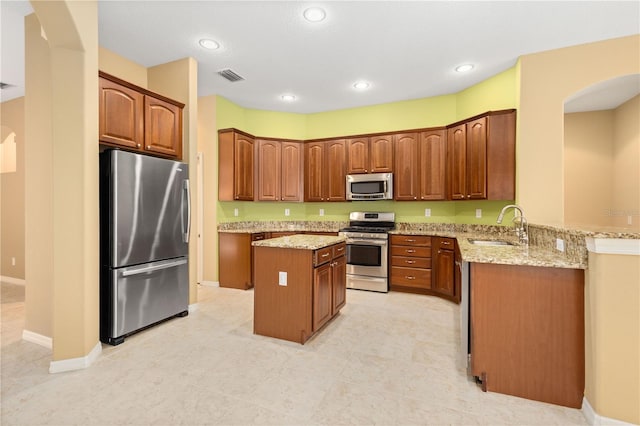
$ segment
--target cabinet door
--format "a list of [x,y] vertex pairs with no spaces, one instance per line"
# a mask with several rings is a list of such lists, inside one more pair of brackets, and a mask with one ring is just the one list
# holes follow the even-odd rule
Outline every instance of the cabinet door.
[[467,177],[466,184],[467,198],[472,199],[486,199],[487,195],[487,181],[486,177],[487,173],[487,117],[482,117],[466,124],[467,128],[466,143],[466,157]]
[[346,303],[346,256],[340,256],[333,261],[332,272],[332,315],[335,315]]
[[447,130],[447,148],[449,179],[449,199],[454,200],[466,199],[466,124],[461,124]]
[[314,277],[313,282],[313,330],[314,332],[321,328],[332,316],[332,270],[331,263],[326,263],[321,266],[315,268],[313,273]]
[[394,199],[400,201],[408,201],[417,200],[419,189],[418,170],[419,166],[418,161],[418,138],[416,133],[410,133],[406,134],[399,134],[394,136],[395,142],[395,162],[394,185]]
[[419,165],[419,199],[424,200],[446,200],[446,129],[421,132],[418,151]]
[[234,200],[253,201],[254,197],[254,139],[241,134],[235,134],[234,149]]
[[145,113],[144,126],[145,142],[144,151],[180,159],[182,154],[182,109],[177,106],[159,99],[147,95],[144,97]]
[[128,148],[141,149],[144,138],[144,96],[139,92],[103,78],[99,78],[99,141]]
[[369,138],[360,138],[356,139],[347,139],[347,174],[360,174],[369,172]]
[[436,253],[435,270],[434,282],[432,284],[432,288],[433,290],[448,296],[455,297],[454,272],[454,250],[438,249]]
[[281,162],[281,145],[279,141],[263,140],[256,140],[257,150],[257,199],[260,201],[276,201],[280,200]]
[[383,135],[383,136],[370,137],[369,148],[369,163],[368,172],[372,173],[393,172],[393,135]]
[[347,155],[346,146],[346,141],[343,139],[324,142],[326,154],[326,169],[323,169],[324,173],[323,181],[324,183],[324,201],[346,201],[346,159]]
[[252,257],[251,234],[243,233],[228,233],[220,232],[218,251],[220,268],[219,273],[219,283],[220,287],[234,288],[239,289],[247,289],[253,286],[252,273]]
[[303,148],[301,143],[297,142],[282,142],[281,147],[280,197],[281,201],[302,201],[303,197]]
[[305,144],[305,180],[304,178],[305,192],[304,197],[305,201],[324,201],[323,195],[323,178],[325,166],[325,146],[323,142],[311,142]]

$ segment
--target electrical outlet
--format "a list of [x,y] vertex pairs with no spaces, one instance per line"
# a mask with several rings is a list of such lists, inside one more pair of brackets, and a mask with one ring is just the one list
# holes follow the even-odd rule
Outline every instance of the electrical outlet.
[[429,208],[425,208],[424,213],[425,217],[430,217],[431,215],[431,209]]
[[324,216],[325,212],[324,209],[320,208],[319,211],[319,216]]
[[565,251],[565,247],[564,240],[559,238],[557,238],[556,241],[556,249],[559,251],[563,252]]
[[278,284],[281,286],[287,286],[287,272],[284,272],[280,271],[279,274],[279,280]]
[[629,215],[627,217],[627,223],[628,225],[632,225],[632,217],[633,216]]
[[11,266],[15,266],[16,265],[16,261],[15,257],[11,257]]
[[238,217],[239,213],[238,208],[234,208],[234,216],[237,217]]
[[290,216],[290,209],[286,208],[284,211],[284,215],[286,216]]
[[475,217],[478,218],[482,218],[482,209],[476,209]]

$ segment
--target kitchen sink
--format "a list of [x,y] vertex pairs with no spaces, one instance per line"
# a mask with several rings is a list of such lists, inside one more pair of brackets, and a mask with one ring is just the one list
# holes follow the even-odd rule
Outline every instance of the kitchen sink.
[[468,240],[471,244],[483,246],[513,246],[516,244],[511,242],[503,240],[491,240],[477,239],[473,239],[469,238]]

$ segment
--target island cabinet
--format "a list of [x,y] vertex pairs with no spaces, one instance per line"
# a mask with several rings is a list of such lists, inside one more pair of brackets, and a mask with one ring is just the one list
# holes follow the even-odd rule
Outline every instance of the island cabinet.
[[308,142],[304,144],[304,158],[305,168],[304,185],[305,189],[304,194],[304,200],[309,202],[328,201],[346,201],[346,178],[345,174],[346,166],[346,141],[343,139],[331,140]]
[[347,174],[380,173],[393,172],[393,134],[381,135],[366,137],[347,139]]
[[223,129],[218,132],[218,144],[219,148],[218,167],[218,197],[219,201],[254,201],[254,171],[255,141],[253,136],[235,129]]
[[280,141],[260,139],[255,141],[257,146],[257,201],[285,201],[294,202],[303,200],[303,147],[301,142]]
[[470,366],[471,374],[478,378],[484,391],[491,391],[570,407],[581,408],[585,381],[584,289],[584,270],[532,266],[470,263]]
[[406,133],[394,135],[394,199],[398,201],[431,200],[446,200],[446,194],[446,132],[444,128],[426,130],[419,133]]
[[460,282],[455,279],[455,258],[456,240],[453,238],[435,237],[433,240],[433,259],[434,257],[433,272],[432,291],[437,293],[442,297],[460,304],[461,293]]
[[432,245],[432,237],[428,236],[402,235],[390,235],[391,248],[390,253],[391,266],[390,271],[390,290],[403,291],[426,294],[430,294],[432,278],[432,261],[431,257]]
[[305,235],[297,235],[264,241],[267,245],[255,246],[254,266],[256,279],[254,291],[254,333],[262,335],[291,341],[303,344],[338,314],[339,310],[346,304],[346,273],[345,244],[342,237]]
[[254,254],[254,249],[251,244],[254,241],[259,241],[270,237],[267,233],[235,233],[219,232],[219,283],[220,287],[233,288],[245,290],[253,287],[254,279],[254,272],[252,266]]
[[181,160],[182,152],[182,112],[184,104],[144,89],[105,73],[99,71],[99,142],[104,145],[117,147],[135,152]]
[[512,200],[515,196],[515,110],[507,110],[488,113],[447,127],[448,187],[448,198],[452,200],[481,199],[500,200]]

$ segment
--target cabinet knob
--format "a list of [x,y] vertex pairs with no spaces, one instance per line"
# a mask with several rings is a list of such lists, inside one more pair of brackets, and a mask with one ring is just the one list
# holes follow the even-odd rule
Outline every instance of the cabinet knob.
[[140,148],[141,146],[141,144],[137,144],[137,148]]
[[416,200],[418,198],[414,196],[414,198],[412,199]]
[[467,195],[467,198],[470,198],[470,195]]

